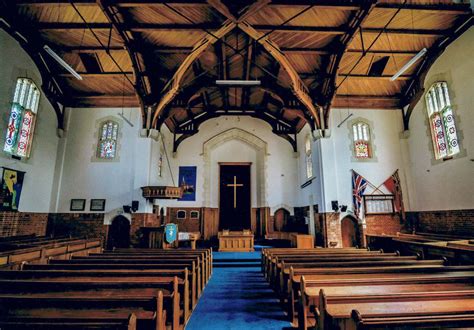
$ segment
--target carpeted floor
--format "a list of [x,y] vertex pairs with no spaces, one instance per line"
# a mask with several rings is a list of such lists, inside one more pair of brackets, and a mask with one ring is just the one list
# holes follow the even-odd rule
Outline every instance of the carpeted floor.
[[[246,253],[223,253],[215,252],[214,261],[218,264],[236,262],[236,268],[231,265],[214,267],[212,277],[205,289],[188,323],[186,330],[215,329],[253,329],[257,330],[276,329],[289,329],[291,324],[287,320],[276,296],[264,279],[259,266],[260,252]],[[251,259],[256,266],[239,266],[239,260],[245,260],[247,265]]]

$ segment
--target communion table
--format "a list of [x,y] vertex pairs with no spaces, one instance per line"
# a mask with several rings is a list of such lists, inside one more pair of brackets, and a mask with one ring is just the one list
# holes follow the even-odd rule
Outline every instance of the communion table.
[[237,231],[230,231],[224,230],[218,234],[219,243],[219,247],[218,251],[223,252],[249,252],[254,251],[254,237],[253,233],[249,230]]

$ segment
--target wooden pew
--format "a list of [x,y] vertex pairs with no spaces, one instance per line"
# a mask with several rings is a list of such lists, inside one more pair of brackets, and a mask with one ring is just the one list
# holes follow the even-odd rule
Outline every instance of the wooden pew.
[[111,259],[105,258],[106,259],[98,258],[86,258],[84,259],[58,260],[50,260],[50,265],[82,265],[80,264],[89,265],[83,268],[86,269],[90,269],[90,265],[103,265],[102,268],[105,269],[109,268],[113,269],[109,266],[120,265],[118,268],[129,268],[128,265],[135,265],[136,268],[143,269],[147,268],[143,265],[150,265],[148,268],[153,268],[156,266],[162,266],[162,269],[171,269],[170,267],[188,268],[196,270],[197,292],[199,297],[205,284],[203,277],[202,269],[199,264],[196,263],[195,259],[191,258],[182,258],[178,260],[174,259],[151,258],[133,259],[123,259],[115,258]]
[[[74,318],[69,318],[66,320],[59,318],[56,316],[52,319],[47,319],[43,317],[41,320],[32,320],[31,318],[23,319],[19,318],[2,320],[0,316],[0,328],[7,330],[31,329],[44,330],[61,330],[65,329],[78,330],[90,330],[94,329],[107,330],[137,330],[137,317],[135,313],[131,313],[128,317],[126,321],[124,321],[116,317],[115,320],[110,318],[106,319],[93,319],[89,317],[79,318],[77,314]],[[156,327],[156,329],[165,329],[162,325],[160,328]]]
[[107,258],[111,259],[118,258],[143,258],[141,259],[163,257],[163,259],[184,258],[197,258],[197,263],[200,265],[203,272],[203,279],[205,283],[209,280],[212,268],[212,255],[210,250],[158,250],[148,249],[151,251],[144,251],[133,249],[134,252],[126,252],[123,250],[111,252],[107,251],[103,253],[93,253],[89,254],[89,257],[96,258]]
[[184,284],[179,287],[181,296],[183,300],[184,320],[188,320],[190,316],[190,312],[196,306],[195,293],[191,290],[195,290],[190,284],[188,271],[187,267],[183,270],[132,270],[128,269],[122,270],[52,270],[33,270],[11,271],[0,271],[0,279],[10,279],[14,280],[31,279],[59,279],[72,278],[73,280],[86,278],[91,279],[115,278],[122,279],[120,278],[161,277],[176,277],[182,280]]
[[382,266],[397,266],[420,265],[440,265],[444,264],[444,260],[399,260],[395,259],[391,260],[373,261],[368,260],[364,261],[340,261],[340,262],[336,259],[332,260],[334,261],[328,262],[295,263],[283,264],[279,269],[278,275],[275,276],[273,283],[278,291],[278,292],[285,291],[280,285],[284,285],[286,284],[283,279],[280,275],[281,268],[287,268],[291,267],[296,268],[351,268],[359,267]]
[[85,264],[73,264],[63,263],[61,264],[55,264],[39,265],[27,264],[23,266],[23,270],[66,270],[64,271],[73,270],[96,271],[101,271],[108,270],[112,271],[135,272],[144,272],[180,270],[188,269],[188,273],[190,278],[190,283],[191,291],[195,294],[191,297],[192,305],[195,306],[201,293],[198,279],[198,275],[193,262],[191,265],[187,264],[160,265],[154,264],[109,264],[105,263]]
[[[304,254],[307,258],[314,258],[327,259],[345,257],[343,256],[350,257],[358,258],[371,257],[377,257],[383,255],[379,252],[372,252],[366,251],[362,253],[358,252],[353,253],[351,252],[346,253],[342,252],[333,253],[329,251],[323,252],[313,252],[309,251]],[[267,280],[271,281],[272,278],[275,274],[275,270],[277,266],[283,261],[289,258],[296,257],[298,256],[294,254],[289,255],[285,253],[286,254],[274,254],[270,255],[266,262],[265,270],[264,271],[266,275]],[[393,252],[392,256],[396,256],[397,254]],[[300,254],[301,257],[303,254]]]
[[[432,286],[433,288],[440,284],[456,287],[465,287],[462,285],[469,282],[471,288],[474,278],[474,271],[469,272],[461,271],[459,272],[454,272],[435,274],[392,273],[372,274],[367,275],[361,274],[350,274],[351,277],[339,278],[332,276],[322,277],[315,280],[306,280],[304,275],[301,277],[300,290],[300,299],[298,320],[300,325],[300,329],[306,329],[307,316],[308,310],[313,310],[315,314],[316,318],[322,315],[321,309],[321,290],[327,290],[327,292],[334,293],[345,291],[347,295],[356,294],[362,292],[367,294],[377,292],[383,292],[383,286],[387,287],[391,286],[395,290],[403,291],[403,286],[413,287],[409,291],[416,291],[415,287],[423,286],[427,287]],[[382,289],[373,288],[377,286]]]
[[306,287],[316,285],[311,281],[335,279],[335,280],[342,279],[377,278],[407,277],[425,275],[429,275],[433,278],[448,276],[452,275],[456,272],[474,272],[474,266],[453,266],[433,265],[423,266],[412,265],[408,266],[371,267],[347,268],[296,269],[290,268],[289,273],[289,277],[287,286],[288,290],[288,302],[287,309],[290,320],[295,321],[296,313],[300,308],[298,307],[301,287],[301,278],[304,276],[307,282]]
[[106,255],[153,255],[176,254],[182,254],[195,255],[199,254],[203,256],[204,260],[204,267],[206,268],[207,278],[209,279],[212,273],[212,249],[197,249],[193,250],[181,249],[166,250],[156,249],[146,249],[130,248],[128,249],[115,249],[112,251],[105,251],[101,254]]
[[66,239],[59,242],[48,242],[29,247],[0,253],[0,267],[10,269],[20,269],[22,262],[46,263],[48,259],[55,257],[56,258],[68,258],[73,255],[85,255],[92,252],[98,252],[102,250],[102,243],[100,239]]
[[394,329],[447,329],[469,329],[474,327],[474,313],[462,312],[454,314],[450,313],[439,312],[434,315],[425,313],[406,313],[394,315],[378,315],[366,314],[362,315],[358,310],[353,310],[351,314],[351,319],[348,321],[347,328],[352,330],[377,329],[385,329],[389,328]]
[[[171,325],[173,330],[178,330],[186,323],[180,323],[180,300],[179,287],[180,283],[177,277],[172,278],[142,277],[143,278],[126,277],[118,279],[117,278],[105,277],[99,279],[83,277],[79,279],[67,278],[16,280],[10,280],[0,279],[0,291],[5,295],[20,295],[24,297],[28,295],[34,297],[30,300],[33,301],[40,298],[42,293],[46,298],[53,299],[51,298],[64,299],[69,298],[71,301],[83,299],[102,299],[106,301],[111,298],[124,297],[120,300],[124,305],[133,304],[134,300],[139,300],[145,297],[150,300],[159,289],[162,293],[164,309],[167,311]],[[125,316],[125,312],[131,310],[124,307],[121,317]],[[140,319],[140,315],[137,312],[137,318]],[[35,316],[39,317],[43,313],[40,313]],[[56,308],[52,308],[53,314]],[[97,309],[98,305],[93,307]]]
[[320,314],[318,320],[318,329],[350,329],[351,323],[351,314],[353,309],[357,309],[362,315],[367,314],[373,316],[386,317],[402,315],[416,315],[433,316],[447,314],[474,314],[474,290],[457,291],[449,292],[421,292],[397,294],[349,296],[327,296],[322,289],[320,295]]
[[297,249],[293,248],[289,249],[275,249],[264,249],[262,252],[262,271],[268,280],[268,274],[271,267],[271,263],[274,262],[277,257],[296,255],[337,255],[341,254],[352,255],[362,254],[367,255],[375,255],[384,251],[370,251],[362,249],[348,248],[349,249],[344,248],[326,249],[321,248],[307,249]]

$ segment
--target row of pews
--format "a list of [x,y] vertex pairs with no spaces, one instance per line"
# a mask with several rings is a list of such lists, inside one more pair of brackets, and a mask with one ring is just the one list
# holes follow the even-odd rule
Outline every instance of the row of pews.
[[273,249],[262,250],[262,271],[273,288],[278,294],[287,311],[290,320],[301,329],[379,329],[454,328],[474,327],[474,265],[446,266],[446,259],[423,260],[418,256],[400,256],[399,252],[388,253],[350,248],[328,249],[324,248],[304,249]]
[[58,258],[67,259],[74,255],[86,255],[90,253],[99,252],[102,250],[102,243],[100,238],[84,238],[56,237],[29,235],[16,236],[0,238],[0,268],[17,269],[21,268],[22,262],[37,263],[45,263],[52,258]]
[[382,249],[385,251],[392,251],[397,250],[404,254],[418,254],[425,258],[446,258],[452,264],[458,264],[467,263],[474,264],[474,240],[466,237],[445,234],[417,232],[409,233],[403,233],[399,232],[394,235],[366,235],[368,246],[372,249]]
[[207,249],[186,250],[118,249],[101,253],[91,253],[87,256],[73,256],[69,259],[52,259],[46,264],[36,264],[24,263],[21,270],[0,270],[0,329],[143,329],[184,329],[199,298],[212,273],[212,251]]

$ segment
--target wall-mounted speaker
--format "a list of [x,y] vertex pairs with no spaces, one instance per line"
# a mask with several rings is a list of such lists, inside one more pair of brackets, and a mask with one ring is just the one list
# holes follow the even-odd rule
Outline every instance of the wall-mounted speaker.
[[139,208],[139,201],[134,200],[133,202],[132,200],[132,203],[131,208],[133,212],[136,212]]
[[127,205],[123,205],[123,209],[124,213],[131,213],[131,206]]
[[340,208],[339,207],[337,199],[336,201],[331,201],[332,210],[335,211],[336,211]]

